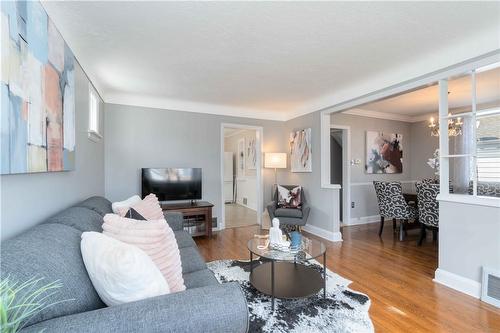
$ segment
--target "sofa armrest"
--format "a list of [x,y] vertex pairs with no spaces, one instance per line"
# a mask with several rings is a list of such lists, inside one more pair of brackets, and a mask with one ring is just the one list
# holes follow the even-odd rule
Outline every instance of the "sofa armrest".
[[266,206],[271,220],[275,217],[276,203],[277,202],[273,201],[269,203],[268,202],[267,206]]
[[183,229],[183,217],[182,213],[178,212],[168,212],[168,211],[164,213],[165,218],[167,222],[172,229],[174,231],[178,231]]
[[245,297],[239,285],[234,282],[191,289],[185,291],[105,308],[56,318],[38,323],[23,329],[21,333],[38,332],[43,330],[47,332],[174,332],[248,332],[248,310]]

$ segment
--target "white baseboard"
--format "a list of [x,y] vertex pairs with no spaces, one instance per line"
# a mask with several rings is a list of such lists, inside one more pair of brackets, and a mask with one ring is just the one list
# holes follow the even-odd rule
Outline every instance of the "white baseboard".
[[367,216],[355,218],[351,218],[348,223],[344,223],[345,226],[359,225],[377,222],[381,221],[380,220],[380,215],[374,215],[370,216]]
[[439,268],[435,272],[435,278],[432,280],[435,282],[446,286],[476,298],[480,298],[481,294],[481,283],[478,282],[447,271]]
[[325,239],[329,241],[336,242],[342,241],[342,234],[339,232],[333,232],[311,225],[306,225],[302,227],[302,231],[303,230],[310,233]]

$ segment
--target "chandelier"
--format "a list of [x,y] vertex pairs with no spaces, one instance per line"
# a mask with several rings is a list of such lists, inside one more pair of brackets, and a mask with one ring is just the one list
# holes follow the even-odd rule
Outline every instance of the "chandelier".
[[[452,118],[448,119],[448,136],[453,137],[454,137],[458,136],[462,134],[462,129],[463,123],[460,117],[459,116],[456,120]],[[439,136],[439,122],[435,122],[433,117],[431,117],[429,121],[428,127],[429,127],[431,132],[431,136]],[[449,117],[452,114],[448,114]]]

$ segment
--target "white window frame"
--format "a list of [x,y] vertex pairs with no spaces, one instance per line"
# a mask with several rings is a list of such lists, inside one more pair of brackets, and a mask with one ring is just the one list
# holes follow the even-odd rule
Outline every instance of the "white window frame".
[[[449,111],[448,100],[448,79],[439,79],[439,137],[440,155],[440,193],[437,199],[441,201],[457,202],[496,207],[500,207],[500,198],[483,196],[477,196],[477,181],[478,177],[477,172],[477,129],[475,125],[477,118],[477,102],[476,79],[476,68],[469,72],[471,79],[471,111],[459,114],[451,115]],[[472,136],[471,149],[469,153],[464,154],[450,155],[449,152],[448,119],[453,119],[459,117],[469,117],[472,124]],[[455,194],[449,192],[449,171],[450,159],[455,158],[466,158],[471,160],[472,170],[473,194]]]
[[90,83],[89,85],[89,107],[88,112],[89,116],[88,121],[88,138],[92,141],[97,142],[101,140],[102,138],[100,131],[101,126],[100,121],[100,101],[99,97],[97,93],[94,89]]

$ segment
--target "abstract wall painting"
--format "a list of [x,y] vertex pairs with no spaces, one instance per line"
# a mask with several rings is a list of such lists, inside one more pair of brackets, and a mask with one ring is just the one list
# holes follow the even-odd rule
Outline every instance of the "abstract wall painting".
[[38,1],[1,1],[1,121],[0,125],[1,153],[1,174],[9,174],[74,170],[75,162],[75,80],[74,73],[75,59],[70,49]]
[[257,164],[256,143],[256,139],[251,137],[248,141],[246,149],[246,154],[247,154],[246,158],[247,164],[247,169],[251,169],[253,170],[257,168]]
[[299,130],[290,133],[290,141],[291,163],[291,172],[312,172],[312,158],[311,135],[311,127],[306,129]]
[[371,174],[388,174],[403,173],[403,148],[402,144],[403,138],[402,134],[392,133],[386,133],[374,131],[366,131],[366,173]]

